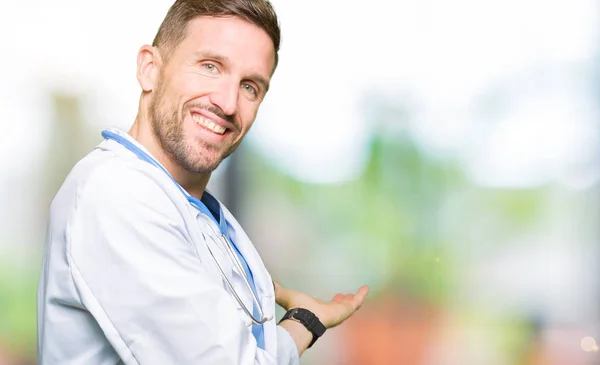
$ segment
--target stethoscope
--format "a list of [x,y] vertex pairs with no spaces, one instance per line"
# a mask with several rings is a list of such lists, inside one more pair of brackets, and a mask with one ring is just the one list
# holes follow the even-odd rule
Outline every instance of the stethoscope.
[[243,310],[255,324],[263,324],[272,319],[274,316],[266,317],[264,313],[261,305],[250,282],[249,278],[244,269],[240,260],[233,250],[233,245],[226,232],[226,221],[223,215],[222,209],[219,205],[221,223],[217,222],[213,215],[202,201],[190,195],[179,185],[165,168],[153,158],[130,141],[123,137],[115,133],[105,129],[102,133],[103,138],[112,140],[120,144],[135,154],[141,159],[159,168],[165,173],[184,195],[189,203],[205,215],[213,219],[220,231],[220,235],[216,233],[212,225],[209,225],[215,236],[220,236],[228,254],[235,263],[239,272],[252,296],[253,303],[258,311],[259,318],[256,318],[243,301],[234,288],[228,277],[216,258],[212,250],[208,244],[206,245],[212,257],[231,292]]

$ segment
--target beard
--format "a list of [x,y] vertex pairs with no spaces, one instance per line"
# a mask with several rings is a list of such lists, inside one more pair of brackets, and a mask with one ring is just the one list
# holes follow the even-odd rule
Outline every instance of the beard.
[[184,129],[184,120],[190,107],[198,107],[210,111],[222,118],[230,121],[234,118],[227,116],[218,108],[205,106],[200,104],[184,105],[181,116],[178,115],[178,110],[176,106],[170,107],[164,103],[164,90],[163,85],[159,84],[151,101],[149,110],[153,135],[160,146],[170,159],[187,171],[193,173],[204,174],[213,172],[220,164],[226,158],[236,149],[237,144],[232,145],[225,149],[207,142],[186,136]]

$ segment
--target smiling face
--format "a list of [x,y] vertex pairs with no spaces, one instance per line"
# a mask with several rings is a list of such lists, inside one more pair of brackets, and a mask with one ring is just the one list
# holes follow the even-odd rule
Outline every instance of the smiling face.
[[165,64],[160,66],[152,93],[148,112],[154,137],[159,146],[172,161],[187,171],[195,173],[210,173],[228,156],[235,150],[254,122],[259,107],[269,87],[269,82],[275,66],[275,50],[272,40],[266,32],[254,24],[237,17],[210,17],[200,16],[189,22],[186,38],[173,50]]

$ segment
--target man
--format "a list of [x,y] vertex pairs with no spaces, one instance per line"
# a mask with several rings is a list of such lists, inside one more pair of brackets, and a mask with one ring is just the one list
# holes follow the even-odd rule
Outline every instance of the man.
[[[276,14],[267,0],[177,0],[162,23],[152,46],[143,46],[138,53],[137,77],[142,90],[137,118],[128,134],[113,128],[102,133],[106,139],[74,167],[52,203],[45,253],[38,294],[39,364],[298,364],[300,355],[328,328],[340,324],[360,307],[368,291],[364,286],[355,294],[337,295],[328,303],[274,283],[245,233],[228,211],[206,189],[211,173],[240,143],[253,123],[277,64],[280,35]],[[276,302],[288,311],[278,326],[273,316]]]

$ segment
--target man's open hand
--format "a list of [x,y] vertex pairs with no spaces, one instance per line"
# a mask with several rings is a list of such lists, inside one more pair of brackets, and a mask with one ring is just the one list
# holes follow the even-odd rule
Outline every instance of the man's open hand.
[[336,294],[331,301],[327,302],[322,301],[300,291],[283,287],[278,283],[274,281],[275,289],[275,297],[276,303],[288,311],[295,308],[304,308],[313,312],[320,320],[326,328],[335,327],[347,319],[360,308],[365,298],[369,291],[369,287],[363,286],[358,290],[356,294]]

